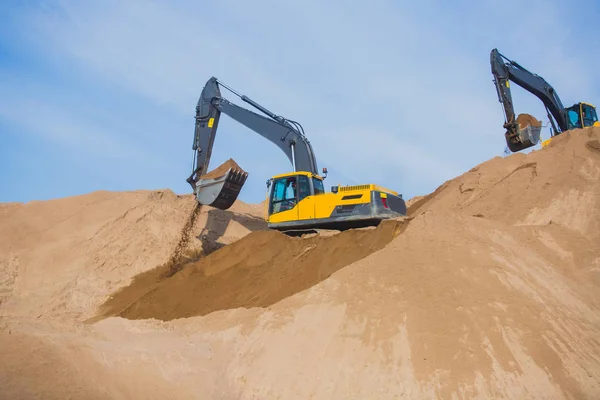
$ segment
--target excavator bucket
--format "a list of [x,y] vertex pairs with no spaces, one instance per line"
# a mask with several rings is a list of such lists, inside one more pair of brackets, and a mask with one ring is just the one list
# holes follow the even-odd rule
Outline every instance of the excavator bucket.
[[506,135],[508,144],[511,151],[517,151],[531,147],[537,144],[540,140],[542,127],[541,122],[529,114],[519,114],[516,123],[516,132],[507,131]]
[[212,171],[201,176],[196,182],[194,191],[198,202],[204,205],[208,205],[223,210],[230,208],[237,198],[247,178],[248,173],[238,166],[234,161],[230,159]]

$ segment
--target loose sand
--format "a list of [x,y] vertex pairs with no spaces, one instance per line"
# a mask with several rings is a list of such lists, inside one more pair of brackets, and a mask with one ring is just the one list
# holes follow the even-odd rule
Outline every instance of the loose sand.
[[443,184],[431,194],[411,201],[408,220],[393,221],[380,227],[321,237],[291,238],[265,230],[261,207],[237,202],[227,211],[196,207],[192,196],[177,196],[168,191],[120,193],[101,192],[53,201],[0,205],[0,353],[0,398],[35,398],[256,399],[407,398],[600,399],[600,133],[599,128],[563,133],[542,150],[492,159]]
[[533,127],[539,127],[543,124],[533,116],[529,114],[519,114],[516,121],[519,125],[521,129],[522,129],[530,125]]
[[202,179],[212,179],[217,178],[222,176],[230,169],[238,170],[243,171],[239,165],[232,159],[229,159],[211,171],[208,172],[200,177]]

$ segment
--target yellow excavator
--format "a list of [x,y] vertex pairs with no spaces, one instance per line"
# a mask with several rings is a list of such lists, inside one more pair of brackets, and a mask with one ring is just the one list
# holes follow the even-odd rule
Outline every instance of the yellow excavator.
[[[313,149],[300,124],[273,113],[246,96],[238,93],[212,76],[204,86],[196,107],[195,130],[193,145],[194,157],[192,173],[186,181],[191,185],[198,203],[225,210],[233,205],[247,179],[248,173],[231,160],[207,173],[208,167],[221,113],[225,114],[268,140],[285,153],[292,165],[293,171],[272,176],[267,182],[267,197],[265,215],[268,227],[281,231],[297,231],[317,229],[327,229],[340,230],[377,225],[383,220],[406,215],[406,205],[402,195],[397,192],[372,183],[348,186],[332,186],[330,192],[326,192],[323,182],[327,175],[327,169],[323,168],[323,175],[319,174]],[[261,115],[232,103],[221,95],[221,86],[265,115]]]
[[544,148],[554,137],[568,130],[593,126],[600,126],[596,109],[592,104],[581,102],[575,104],[570,107],[565,108],[555,89],[544,79],[540,76],[527,70],[516,62],[509,59],[500,53],[497,49],[493,49],[490,54],[490,63],[498,98],[503,107],[505,115],[505,121],[504,125],[506,142],[510,151],[515,152],[534,146],[539,142],[542,128],[540,120],[531,124],[531,119],[523,118],[524,123],[520,123],[520,118],[523,114],[516,117],[511,94],[509,81],[513,82],[534,95],[541,100],[545,107],[552,127],[551,138],[542,142]]

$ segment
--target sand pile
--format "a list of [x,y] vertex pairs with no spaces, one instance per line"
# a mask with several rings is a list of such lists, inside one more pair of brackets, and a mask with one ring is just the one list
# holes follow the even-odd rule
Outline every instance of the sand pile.
[[[229,212],[208,208],[199,210],[195,225],[185,227],[197,205],[192,196],[177,196],[169,191],[140,191],[125,193],[99,192],[58,200],[8,205],[0,208],[0,225],[4,228],[0,234],[0,299],[3,314],[65,319],[69,320],[89,317],[94,314],[93,310],[116,288],[129,284],[135,275],[169,262],[176,255],[205,253],[238,239],[253,230],[265,228],[265,223],[249,210],[244,210],[244,204],[238,203]],[[182,240],[182,230],[187,231],[187,239]]]
[[[142,286],[140,278],[127,288],[135,271],[146,272],[169,260],[193,203],[182,199],[150,199],[146,192],[106,207],[104,201],[69,199],[35,205],[46,210],[3,214],[2,219],[23,230],[4,237],[2,271],[15,271],[6,285],[0,351],[13,355],[3,360],[0,383],[11,394],[30,392],[59,396],[48,380],[58,380],[66,395],[102,394],[109,398],[370,398],[511,398],[594,399],[600,397],[600,207],[600,129],[585,129],[562,134],[543,150],[491,160],[446,183],[431,194],[410,203],[411,219],[398,236],[388,234],[394,225],[324,238],[285,238],[276,232],[246,232],[234,245],[216,250],[169,277],[155,276]],[[5,351],[8,346],[28,346],[31,342],[51,356],[58,374],[46,374],[36,363],[31,370],[26,364],[44,361],[38,357],[23,359]],[[110,317],[88,325],[78,322],[103,310],[98,306],[112,294],[117,294],[105,305],[128,318]],[[143,256],[143,248],[132,236],[140,222],[153,244],[145,249],[154,259]],[[201,210],[193,238],[213,235],[201,221],[215,210]],[[244,204],[219,217],[236,221]],[[61,318],[61,325],[49,324],[61,316],[61,309],[71,310],[73,319]],[[154,211],[144,218],[135,212],[140,208]],[[43,320],[37,319],[32,304],[41,308]],[[159,239],[165,226],[169,227],[166,243]],[[32,285],[34,275],[49,286]],[[119,240],[104,231],[112,227]],[[64,305],[53,299],[58,295],[63,297]],[[321,261],[317,251],[329,258]],[[80,386],[64,384],[70,379]],[[226,230],[222,237],[235,236]]]
[[151,271],[136,278],[132,285],[115,294],[104,306],[103,316],[116,315],[131,319],[153,318],[167,320],[208,314],[214,311],[246,307],[266,307],[303,290],[307,289],[324,280],[337,270],[385,247],[404,227],[403,221],[386,221],[375,229],[366,229],[347,231],[328,237],[293,238],[276,231],[256,232],[185,267],[174,276],[162,267]]
[[553,139],[550,145],[542,151],[535,151],[529,154],[518,153],[505,158],[497,157],[474,168],[465,174],[445,183],[430,195],[411,205],[409,214],[415,216],[428,211],[437,211],[443,213],[463,213],[515,225],[538,225],[557,224],[583,235],[600,240],[600,186],[598,182],[600,175],[600,152],[596,147],[600,139],[600,133],[598,129],[568,131]]

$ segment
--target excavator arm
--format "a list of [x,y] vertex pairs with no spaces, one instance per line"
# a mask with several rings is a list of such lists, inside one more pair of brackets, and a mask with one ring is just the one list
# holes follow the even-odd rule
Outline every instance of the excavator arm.
[[492,49],[490,56],[491,69],[499,100],[502,103],[505,115],[505,121],[504,128],[508,130],[505,135],[510,150],[514,152],[533,146],[539,141],[540,127],[530,127],[526,130],[520,128],[515,114],[509,81],[513,82],[534,95],[544,103],[555,133],[559,131],[550,115],[553,116],[561,131],[567,130],[567,118],[565,109],[558,95],[552,86],[540,76],[529,71],[517,63],[500,54],[497,49]]
[[[304,171],[318,174],[317,163],[310,143],[304,134],[302,126],[297,122],[286,119],[271,112],[244,95],[240,95],[213,76],[207,82],[200,96],[196,109],[195,135],[192,148],[195,152],[193,171],[187,181],[192,187],[200,204],[208,204],[221,209],[227,209],[233,204],[246,180],[248,174],[235,165],[219,174],[207,173],[217,129],[221,114],[225,114],[277,145],[286,155],[292,164],[295,171]],[[234,104],[221,96],[220,86],[224,87],[267,116],[264,116]]]

